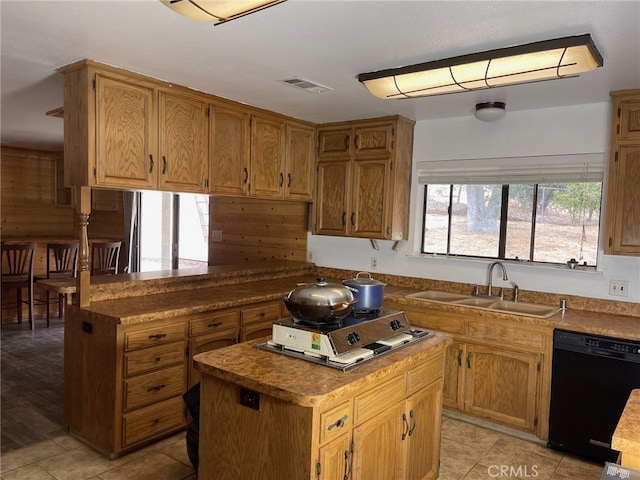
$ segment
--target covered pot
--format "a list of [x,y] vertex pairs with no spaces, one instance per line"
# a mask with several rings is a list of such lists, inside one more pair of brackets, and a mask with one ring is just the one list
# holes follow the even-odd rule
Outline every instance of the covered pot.
[[299,285],[282,298],[289,312],[297,319],[314,324],[333,323],[349,315],[357,301],[351,289],[347,286],[339,284],[327,283],[323,277],[318,277],[315,283]]

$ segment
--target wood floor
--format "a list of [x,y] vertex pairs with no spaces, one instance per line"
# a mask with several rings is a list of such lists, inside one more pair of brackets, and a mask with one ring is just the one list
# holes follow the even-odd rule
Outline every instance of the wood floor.
[[36,331],[29,330],[29,323],[3,325],[0,340],[1,356],[1,452],[3,453],[59,436],[66,433],[63,424],[63,320],[53,317],[50,328],[43,327],[45,321],[36,321]]

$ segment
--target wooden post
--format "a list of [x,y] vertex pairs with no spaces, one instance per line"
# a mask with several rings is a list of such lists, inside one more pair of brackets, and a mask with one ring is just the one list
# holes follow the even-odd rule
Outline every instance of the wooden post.
[[76,210],[78,218],[79,234],[79,259],[77,279],[77,293],[79,306],[84,307],[90,305],[90,257],[88,237],[88,230],[89,218],[91,211],[91,191],[90,187],[77,187],[76,196]]

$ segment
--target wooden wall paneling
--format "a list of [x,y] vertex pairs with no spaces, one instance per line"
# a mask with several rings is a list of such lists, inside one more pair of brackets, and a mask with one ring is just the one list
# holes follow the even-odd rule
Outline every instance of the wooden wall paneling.
[[[249,198],[231,198],[211,196],[210,201],[210,218],[209,265],[216,265],[238,263],[266,259],[306,260],[308,220],[308,204],[303,202],[272,201]],[[216,241],[215,231],[221,231],[221,241]]]

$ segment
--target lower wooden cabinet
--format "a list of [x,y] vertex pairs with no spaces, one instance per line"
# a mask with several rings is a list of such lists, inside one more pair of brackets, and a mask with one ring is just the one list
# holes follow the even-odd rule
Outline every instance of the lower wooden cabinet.
[[385,308],[402,309],[414,327],[443,331],[454,334],[454,342],[446,349],[442,403],[445,407],[531,433],[546,440],[548,425],[548,409],[550,398],[550,370],[552,339],[552,328],[529,325],[507,320],[495,320],[484,317],[475,319],[472,315],[444,313],[418,307],[385,303]]

